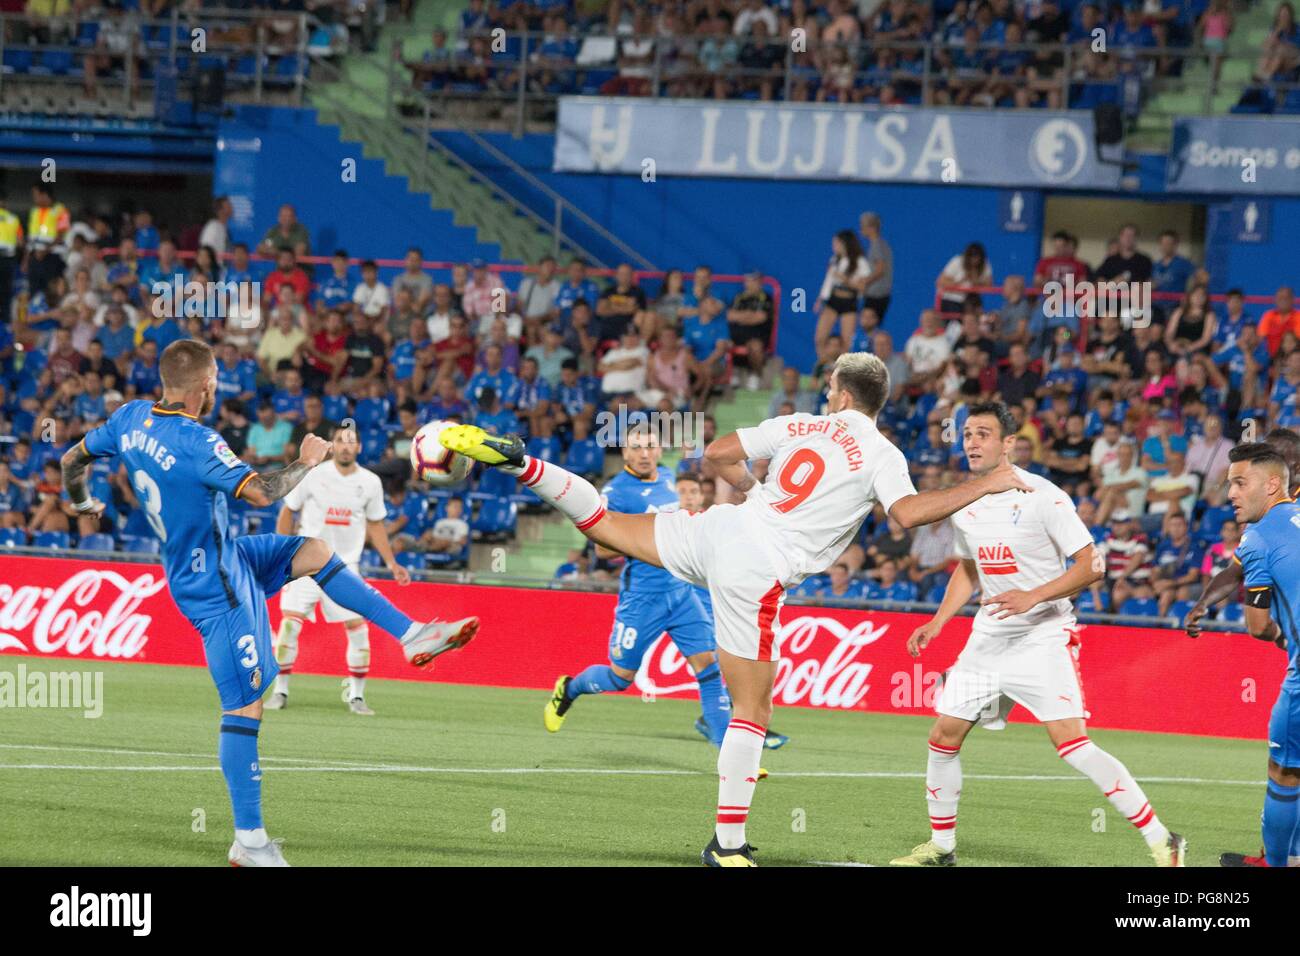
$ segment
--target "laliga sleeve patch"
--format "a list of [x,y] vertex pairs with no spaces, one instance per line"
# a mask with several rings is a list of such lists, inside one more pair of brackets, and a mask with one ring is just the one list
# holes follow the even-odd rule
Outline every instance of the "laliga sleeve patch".
[[228,467],[234,468],[242,462],[223,440],[214,445],[213,452],[217,459],[223,463]]
[[1271,587],[1257,587],[1255,588],[1247,588],[1246,593],[1246,605],[1254,608],[1265,609],[1269,608],[1271,604]]

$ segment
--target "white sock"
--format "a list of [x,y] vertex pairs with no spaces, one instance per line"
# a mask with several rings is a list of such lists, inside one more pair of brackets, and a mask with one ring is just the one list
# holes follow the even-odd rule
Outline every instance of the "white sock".
[[717,764],[719,779],[716,833],[719,844],[724,849],[737,849],[746,843],[745,826],[757,779],[766,729],[750,721],[734,718],[729,723],[719,752]]
[[545,462],[538,458],[525,457],[523,470],[517,472],[520,481],[542,499],[556,508],[572,521],[580,531],[585,531],[599,521],[606,513],[599,492],[586,480],[565,470],[557,465]]
[[304,622],[296,618],[285,616],[280,623],[275,642],[275,658],[281,668],[275,682],[274,693],[289,694],[289,680],[298,652],[298,639]]
[[236,829],[236,840],[242,845],[247,848],[254,849],[264,847],[268,842],[268,837],[265,828],[251,829],[253,830]]
[[960,749],[930,743],[926,771],[926,797],[931,827],[931,841],[946,851],[953,851],[956,845],[955,833],[957,809],[962,783],[961,765],[959,753]]
[[1092,780],[1115,809],[1137,828],[1149,846],[1155,847],[1167,841],[1170,832],[1159,820],[1144,793],[1123,764],[1111,755],[1093,744],[1085,735],[1057,746],[1058,753],[1065,762]]
[[364,698],[364,685],[370,662],[369,630],[367,622],[363,621],[345,629],[348,645],[346,657],[351,679],[350,697],[355,698]]

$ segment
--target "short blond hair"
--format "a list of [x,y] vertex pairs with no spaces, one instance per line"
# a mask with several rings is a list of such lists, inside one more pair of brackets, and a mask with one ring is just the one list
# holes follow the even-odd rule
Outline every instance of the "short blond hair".
[[849,391],[856,407],[870,417],[876,417],[882,409],[890,393],[891,387],[889,371],[883,361],[874,354],[866,352],[843,353],[837,360],[834,369],[839,389]]

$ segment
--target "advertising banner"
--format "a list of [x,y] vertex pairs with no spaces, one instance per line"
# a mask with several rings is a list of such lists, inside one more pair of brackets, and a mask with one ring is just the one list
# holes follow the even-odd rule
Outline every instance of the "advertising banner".
[[[1175,120],[1167,170],[1167,190],[1173,192],[1248,194],[1256,197],[1272,195],[1300,195],[1300,116],[1260,116],[1183,117]],[[1252,221],[1246,231],[1254,232],[1256,226]]]
[[[1264,739],[1270,709],[1286,667],[1285,652],[1242,634],[1208,633],[1193,641],[1177,630],[1089,626],[1082,628],[1081,673],[1092,727]],[[172,602],[160,566],[0,555],[0,654],[203,666],[201,638]],[[605,659],[615,600],[611,594],[415,582],[406,587],[376,579],[375,586],[413,617],[454,619],[474,613],[483,619],[480,635],[463,651],[440,657],[432,675],[409,667],[395,641],[372,629],[372,677],[549,690],[557,676]],[[942,673],[956,659],[969,628],[969,619],[955,619],[917,661],[907,654],[904,643],[925,615],[786,605],[777,626],[781,649],[774,703],[836,710],[930,714]],[[665,635],[646,653],[635,689],[648,696],[693,696],[695,685],[684,660]],[[295,673],[346,674],[343,627],[316,622],[303,628]],[[272,624],[279,621],[278,598],[270,601]],[[1031,719],[1018,707],[1011,719]]]
[[1098,162],[1090,111],[1037,111],[887,108],[810,104],[564,97],[560,101],[554,161],[555,171],[692,176],[1041,187],[1080,189],[1114,189],[1119,184],[1120,166]]

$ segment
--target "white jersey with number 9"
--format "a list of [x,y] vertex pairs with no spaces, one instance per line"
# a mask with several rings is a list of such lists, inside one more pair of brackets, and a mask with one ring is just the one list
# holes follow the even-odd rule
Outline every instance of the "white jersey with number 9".
[[738,429],[737,434],[748,459],[771,459],[764,486],[741,506],[765,531],[775,549],[786,557],[794,574],[789,584],[825,570],[846,548],[878,500],[887,512],[897,500],[916,493],[902,452],[879,432],[873,420],[854,409],[826,415],[796,414],[767,420],[755,427]]

